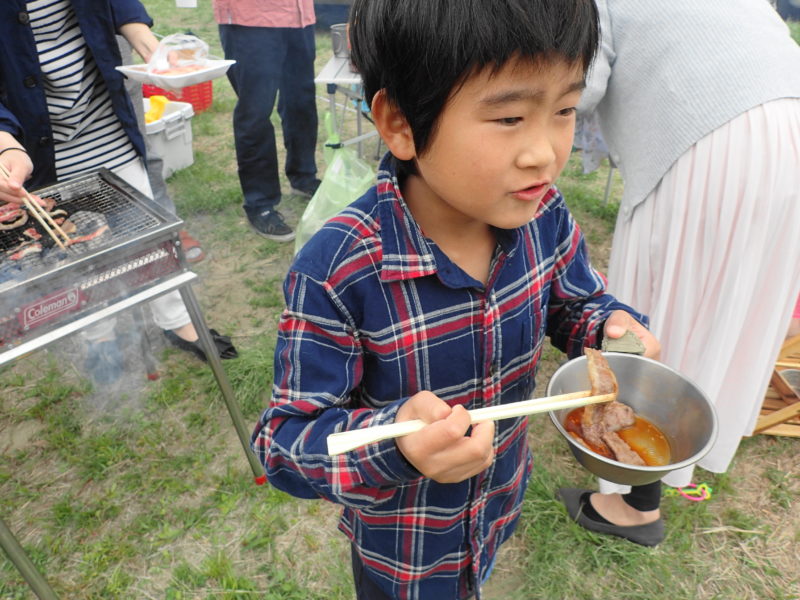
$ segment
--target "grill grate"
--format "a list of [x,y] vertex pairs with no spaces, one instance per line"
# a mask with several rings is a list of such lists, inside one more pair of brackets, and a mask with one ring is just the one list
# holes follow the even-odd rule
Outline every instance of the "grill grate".
[[[131,198],[120,187],[121,181],[114,183],[107,172],[100,171],[63,183],[38,190],[36,194],[43,198],[53,198],[56,202],[56,208],[63,209],[70,215],[80,211],[89,211],[103,214],[106,218],[115,238],[121,238],[158,226],[161,220],[152,213],[144,208],[140,202],[130,202]],[[6,231],[0,231],[0,252],[15,248],[22,240],[21,228],[34,226],[43,234],[42,241],[45,245],[52,245],[52,241],[33,218],[29,218],[24,227]],[[80,243],[70,248],[73,253],[80,253],[82,249]]]

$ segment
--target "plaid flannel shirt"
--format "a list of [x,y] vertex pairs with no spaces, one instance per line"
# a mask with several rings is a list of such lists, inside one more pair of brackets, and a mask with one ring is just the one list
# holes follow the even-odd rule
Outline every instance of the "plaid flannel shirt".
[[400,453],[392,439],[335,456],[326,454],[326,437],[332,433],[393,422],[399,406],[413,394],[428,389],[449,403],[471,409],[523,400],[533,396],[536,367],[546,335],[571,356],[581,355],[583,346],[597,346],[604,319],[615,309],[627,310],[644,323],[646,318],[604,293],[605,279],[590,266],[583,238],[557,189],[550,190],[532,222],[515,230],[497,230],[498,245],[485,287],[454,264],[418,227],[402,197],[390,156],[382,162],[376,186],[329,222],[301,249],[284,283],[287,306],[281,317],[276,351],[272,400],[253,433],[252,444],[274,486],[300,498],[324,498],[344,506],[339,528],[353,541],[371,577],[391,596],[399,599],[464,598],[480,593],[479,584],[501,543],[510,536],[516,525],[532,463],[526,437],[527,418],[506,419],[496,422],[495,461],[486,471],[461,483],[441,484],[422,476]]

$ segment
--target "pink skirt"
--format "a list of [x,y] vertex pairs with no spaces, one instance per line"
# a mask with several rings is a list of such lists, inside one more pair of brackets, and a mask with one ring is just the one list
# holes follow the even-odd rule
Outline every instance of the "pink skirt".
[[[743,436],[751,434],[760,411],[768,381],[800,291],[800,99],[780,99],[749,110],[700,140],[673,165],[653,192],[626,219],[620,214],[615,231],[609,267],[609,290],[619,298],[651,317],[651,329],[662,344],[661,360],[696,383],[714,403],[719,421],[719,436],[711,451],[697,464],[715,473],[726,472]],[[680,487],[690,483],[694,467],[670,473],[663,482]],[[602,484],[601,492],[619,491]]]

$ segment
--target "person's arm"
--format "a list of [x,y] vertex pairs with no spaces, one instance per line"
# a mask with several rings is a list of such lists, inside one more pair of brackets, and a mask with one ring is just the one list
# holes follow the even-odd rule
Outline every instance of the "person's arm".
[[153,22],[140,0],[109,0],[117,32],[125,38],[144,61],[148,62],[152,54],[158,46],[158,41],[151,29]]
[[126,39],[131,46],[142,59],[145,62],[150,62],[150,58],[158,47],[158,40],[148,26],[143,23],[130,23],[123,25],[119,28],[120,35]]
[[356,329],[342,301],[329,286],[306,275],[290,271],[284,287],[287,308],[281,316],[275,353],[272,398],[253,435],[252,442],[254,451],[264,465],[270,484],[297,497],[310,498],[322,497],[338,503],[361,508],[378,504],[393,497],[398,485],[421,476],[400,454],[394,440],[379,442],[336,456],[327,454],[327,436],[332,433],[394,422],[404,397],[379,409],[354,407],[351,396],[359,384],[364,367],[362,351]]
[[[580,356],[584,347],[599,347],[606,322],[614,311],[623,311],[632,317],[632,322],[637,322],[646,328],[648,321],[647,317],[607,293],[605,278],[593,268],[590,262],[585,241],[579,227],[568,210],[560,194],[549,214],[556,238],[554,246],[558,249],[555,257],[548,309],[547,333],[554,345],[572,357]],[[657,341],[644,340],[649,352],[657,351]],[[612,328],[611,337],[619,337],[624,333]],[[621,317],[616,317],[612,325],[619,324]],[[641,330],[633,330],[641,338]]]

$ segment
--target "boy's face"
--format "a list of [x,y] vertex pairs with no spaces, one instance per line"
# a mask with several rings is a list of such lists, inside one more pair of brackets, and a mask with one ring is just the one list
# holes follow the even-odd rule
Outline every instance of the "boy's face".
[[407,196],[413,213],[415,208],[436,213],[453,224],[474,225],[478,222],[506,229],[522,226],[533,218],[542,199],[565,166],[572,148],[576,108],[584,82],[583,72],[579,66],[561,62],[534,64],[527,61],[511,61],[493,75],[486,69],[469,77],[463,86],[454,93],[441,114],[437,129],[427,150],[416,158],[418,177],[409,189],[415,197]]

